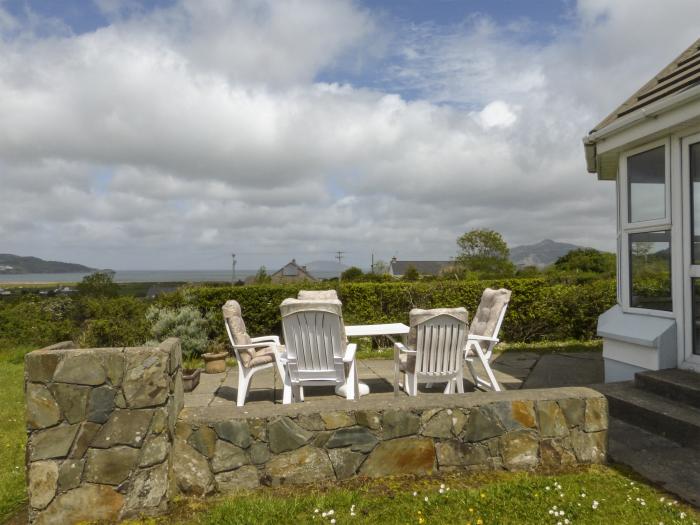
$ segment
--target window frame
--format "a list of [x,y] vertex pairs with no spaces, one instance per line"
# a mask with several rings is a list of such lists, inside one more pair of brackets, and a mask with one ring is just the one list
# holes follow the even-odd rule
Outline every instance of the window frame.
[[[671,142],[669,137],[650,142],[626,151],[621,154],[619,160],[619,207],[618,220],[620,224],[620,230],[618,240],[620,277],[619,300],[624,312],[665,317],[675,317],[676,304],[673,281],[674,261],[673,263],[674,243],[672,227],[671,190]],[[671,259],[670,263],[672,284],[671,285],[671,310],[658,310],[631,306],[632,283],[630,249],[630,234],[655,232],[653,231],[668,231],[671,239],[670,246]],[[664,218],[637,222],[630,222],[629,184],[628,179],[627,166],[629,157],[652,150],[664,146],[664,182],[665,214]]]

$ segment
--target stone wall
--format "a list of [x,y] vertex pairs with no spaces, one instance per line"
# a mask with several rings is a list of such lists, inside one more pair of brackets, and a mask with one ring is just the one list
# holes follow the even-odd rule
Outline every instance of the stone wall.
[[76,349],[70,341],[28,353],[25,359],[26,418],[28,431],[27,466],[30,523],[73,523],[81,521],[104,520],[111,521],[135,514],[152,514],[164,511],[172,494],[172,447],[176,419],[183,405],[180,344],[178,339],[168,339],[156,347]]
[[587,388],[557,388],[550,389],[409,398],[364,398],[354,404],[342,400],[320,403],[311,401],[296,405],[258,407],[248,410],[237,410],[233,407],[185,408],[176,427],[173,471],[179,490],[186,494],[203,495],[269,485],[291,484],[345,479],[355,476],[375,477],[405,474],[423,474],[459,470],[556,468],[568,465],[604,462],[606,456],[608,416],[606,399],[600,394]]

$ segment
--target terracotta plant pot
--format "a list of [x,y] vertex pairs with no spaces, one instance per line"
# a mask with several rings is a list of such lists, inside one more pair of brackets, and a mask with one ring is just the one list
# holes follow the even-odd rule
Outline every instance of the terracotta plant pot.
[[194,369],[188,369],[186,368],[182,370],[182,378],[183,388],[184,392],[191,392],[196,388],[199,383],[201,371],[202,370],[198,368]]
[[202,356],[205,363],[205,373],[210,374],[214,374],[221,373],[225,372],[226,368],[226,359],[228,356],[228,352],[220,352],[218,353],[204,353]]

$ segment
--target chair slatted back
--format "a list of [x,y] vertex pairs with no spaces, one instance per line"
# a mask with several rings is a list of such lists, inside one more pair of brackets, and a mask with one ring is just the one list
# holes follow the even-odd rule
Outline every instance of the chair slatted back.
[[462,365],[463,354],[468,330],[466,322],[460,320],[450,315],[439,315],[416,325],[416,364],[415,373],[439,376],[456,373]]
[[341,383],[345,382],[345,372],[342,360],[346,346],[345,335],[340,314],[325,309],[315,309],[312,303],[308,305],[288,312],[283,308],[282,326],[287,355],[289,362],[289,371],[292,382],[307,381],[325,381]]

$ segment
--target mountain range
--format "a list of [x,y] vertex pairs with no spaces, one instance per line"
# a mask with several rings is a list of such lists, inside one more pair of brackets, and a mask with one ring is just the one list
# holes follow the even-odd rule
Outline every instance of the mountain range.
[[515,247],[510,250],[510,259],[517,267],[534,266],[539,268],[543,268],[552,264],[558,259],[573,250],[583,248],[573,244],[558,242],[548,239],[542,241],[531,245],[524,245]]
[[27,257],[10,254],[0,254],[0,274],[52,273],[79,273],[96,271],[95,269],[79,264],[44,260],[40,258],[28,256]]

